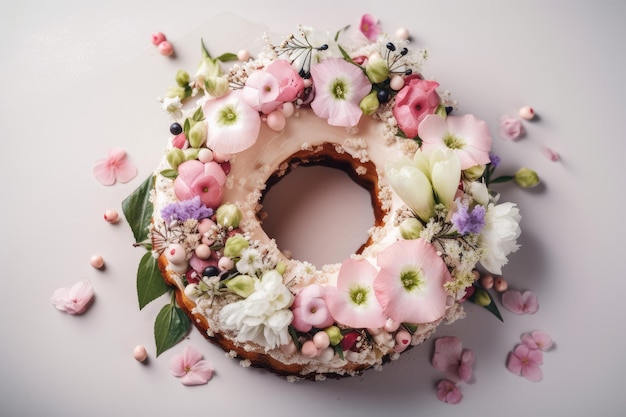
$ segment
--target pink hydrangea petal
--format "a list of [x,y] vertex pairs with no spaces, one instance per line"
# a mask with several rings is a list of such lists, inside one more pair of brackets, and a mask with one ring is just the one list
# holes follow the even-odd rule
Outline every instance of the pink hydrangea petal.
[[200,360],[183,376],[181,378],[180,382],[184,385],[188,386],[201,385],[208,383],[212,378],[214,371],[208,361],[204,360]]
[[176,377],[180,377],[184,376],[187,372],[186,365],[184,358],[182,354],[179,354],[172,357],[170,361],[170,372]]
[[521,373],[523,365],[522,361],[514,352],[510,352],[507,358],[507,361],[506,366],[509,371],[516,375],[521,375]]
[[182,357],[183,355],[183,362],[189,367],[193,366],[203,358],[202,353],[192,345],[188,345],[183,348]]
[[437,391],[436,395],[439,400],[451,404],[458,404],[462,399],[462,394],[458,387],[452,382],[448,380],[441,380],[437,386]]
[[113,148],[108,151],[108,158],[107,158],[112,164],[116,164],[121,162],[122,161],[126,158],[126,152],[124,149],[120,148]]
[[431,361],[434,368],[444,372],[452,372],[456,373],[461,358],[462,346],[460,339],[453,337],[440,337],[435,340],[435,349]]
[[551,348],[553,344],[553,340],[547,333],[540,331],[533,331],[530,335],[526,334],[527,335],[522,336],[522,340],[528,347],[531,342],[527,339],[531,339],[535,347],[545,352]]
[[533,382],[539,382],[543,379],[543,375],[541,367],[537,364],[533,362],[529,362],[529,363],[522,367],[521,374],[527,379]]
[[539,307],[537,295],[531,291],[525,291],[522,295],[522,299],[524,307],[524,312],[529,314],[533,314],[537,312]]
[[136,177],[137,173],[137,168],[130,160],[126,158],[118,163],[115,169],[115,173],[117,180],[121,183],[126,183],[130,181]]
[[538,349],[529,349],[527,354],[526,356],[530,361],[539,365],[543,364],[543,351],[542,351]]
[[69,289],[64,287],[55,290],[51,298],[51,302],[54,306],[56,308],[61,311],[66,311],[67,300],[69,300]]
[[93,170],[93,174],[96,179],[102,184],[108,186],[115,184],[116,180],[115,169],[110,163],[108,159],[99,159],[95,164]]
[[506,308],[512,312],[516,314],[524,314],[524,305],[522,299],[522,295],[519,291],[511,290],[507,290],[502,295],[502,305]]

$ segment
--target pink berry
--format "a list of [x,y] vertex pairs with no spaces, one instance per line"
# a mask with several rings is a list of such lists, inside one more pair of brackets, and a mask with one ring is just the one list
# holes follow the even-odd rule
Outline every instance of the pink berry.
[[249,60],[250,60],[251,56],[248,50],[244,49],[238,51],[237,56],[238,60],[245,62]]
[[527,120],[531,120],[535,117],[535,113],[534,109],[530,106],[523,106],[519,111],[519,116],[524,119]]
[[312,340],[308,340],[302,344],[301,351],[302,355],[308,358],[314,358],[318,356],[319,352],[319,351]]
[[508,288],[508,284],[506,280],[502,277],[496,277],[494,281],[494,289],[498,292],[503,292],[507,290]]
[[164,41],[160,43],[159,43],[157,49],[158,47],[159,53],[160,53],[165,56],[170,56],[173,54],[174,50],[172,44],[168,41]]
[[107,222],[112,223],[114,223],[118,221],[119,217],[119,215],[117,211],[113,210],[106,210],[104,214],[104,218]]
[[90,265],[95,268],[98,269],[99,269],[103,268],[104,264],[104,261],[102,256],[98,255],[93,255],[90,260]]
[[158,46],[160,44],[165,41],[166,41],[166,37],[163,33],[159,32],[154,32],[152,35],[151,39],[153,44]]
[[480,278],[480,283],[485,289],[489,289],[493,288],[494,284],[494,280],[493,276],[489,274],[485,274],[484,276]]

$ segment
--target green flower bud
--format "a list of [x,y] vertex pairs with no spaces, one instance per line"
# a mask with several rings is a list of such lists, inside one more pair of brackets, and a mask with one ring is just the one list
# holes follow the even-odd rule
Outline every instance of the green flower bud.
[[221,97],[225,95],[229,92],[229,84],[227,79],[222,77],[209,77],[204,80],[205,89],[211,96],[216,97]]
[[378,108],[380,104],[377,95],[377,91],[372,91],[366,96],[362,99],[359,105],[360,108],[365,115],[370,115],[374,113]]
[[210,58],[209,56],[204,55],[200,63],[196,72],[196,77],[204,77],[202,78],[216,77],[220,76],[222,72],[221,67],[218,60]]
[[485,307],[491,304],[491,299],[489,295],[485,290],[478,288],[476,288],[474,296],[474,303],[480,306]]
[[274,269],[283,276],[286,271],[287,266],[286,263],[284,261],[279,261]]
[[255,283],[259,280],[248,275],[238,275],[234,277],[225,281],[224,283],[229,290],[242,297],[246,298],[252,294],[255,290]]
[[538,176],[536,172],[530,169],[526,168],[520,168],[515,174],[514,179],[516,183],[520,186],[524,188],[529,188],[538,185],[540,181]]
[[187,72],[183,70],[179,70],[176,74],[176,77],[175,77],[177,85],[184,88],[185,87],[189,84],[190,80],[190,76]]
[[177,169],[180,164],[186,160],[185,154],[182,150],[177,148],[174,148],[170,150],[166,156],[166,158],[169,164],[173,169]]
[[411,217],[402,221],[400,225],[400,231],[402,238],[409,240],[418,239],[423,228],[422,224],[417,218]]
[[191,160],[198,159],[198,156],[200,149],[196,148],[188,148],[184,150],[183,151],[183,152],[185,156],[185,160]]
[[469,180],[470,181],[475,181],[479,179],[483,174],[485,170],[486,167],[483,165],[477,165],[464,170],[464,172],[465,178]]
[[242,252],[249,247],[249,242],[245,239],[243,235],[239,234],[235,234],[226,240],[226,243],[224,249],[224,256],[231,258],[239,258]]
[[189,143],[192,148],[198,148],[205,142],[207,135],[207,127],[206,123],[202,122],[196,122],[191,128],[189,132],[188,137]]
[[228,227],[237,228],[243,216],[241,211],[235,204],[227,203],[222,205],[217,209],[216,214],[216,219],[218,224],[224,227]]
[[447,112],[445,107],[446,106],[439,104],[435,110],[434,114],[436,114],[445,119],[447,118]]
[[388,67],[386,62],[381,58],[376,58],[374,59],[370,59],[366,67],[366,74],[369,79],[372,83],[380,83],[386,80],[389,76],[390,71]]
[[341,330],[336,326],[331,326],[323,330],[328,334],[330,341],[330,345],[334,346],[338,345],[342,340],[343,339],[343,335],[341,334]]

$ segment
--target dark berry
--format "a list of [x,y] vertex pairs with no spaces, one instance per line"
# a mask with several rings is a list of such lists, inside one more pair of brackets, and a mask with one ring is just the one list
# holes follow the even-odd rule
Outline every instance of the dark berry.
[[408,76],[412,74],[412,69],[408,69],[405,71],[405,75]]
[[445,108],[446,113],[448,116],[451,112],[452,114],[453,108],[449,106],[448,106],[446,107]]
[[170,125],[170,133],[173,135],[177,135],[183,132],[183,130],[182,126],[178,123],[175,122]]
[[328,49],[328,45],[326,44],[321,45],[318,49],[318,50],[323,51]]
[[392,52],[396,50],[396,49],[395,45],[391,42],[389,42],[386,44],[386,48],[391,51],[392,51]]
[[219,275],[219,270],[217,267],[213,266],[207,266],[209,267],[205,268],[202,274],[202,275],[206,277],[210,277]]
[[408,53],[408,49],[406,47],[404,48],[400,51],[400,54],[404,56],[405,55]]
[[377,91],[377,97],[379,102],[381,103],[385,103],[389,100],[390,96],[390,94],[388,90],[384,89]]

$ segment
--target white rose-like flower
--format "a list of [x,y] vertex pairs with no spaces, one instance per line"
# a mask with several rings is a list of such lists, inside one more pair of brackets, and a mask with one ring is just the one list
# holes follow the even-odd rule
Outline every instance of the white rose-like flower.
[[266,351],[288,343],[290,339],[288,328],[293,318],[293,314],[289,308],[293,301],[294,297],[288,289],[282,282],[282,275],[275,270],[265,273],[261,279],[255,283],[255,291],[247,298],[237,302],[229,304],[223,307],[219,315],[220,324],[223,328],[237,331],[236,340],[242,342],[254,342],[265,347]]
[[508,202],[496,205],[489,203],[485,216],[485,225],[482,230],[479,239],[479,245],[484,249],[485,253],[480,259],[482,266],[490,272],[496,274],[501,274],[501,269],[508,261],[507,256],[519,249],[517,239],[521,233],[521,229],[519,223],[521,216],[518,209],[514,203]]

